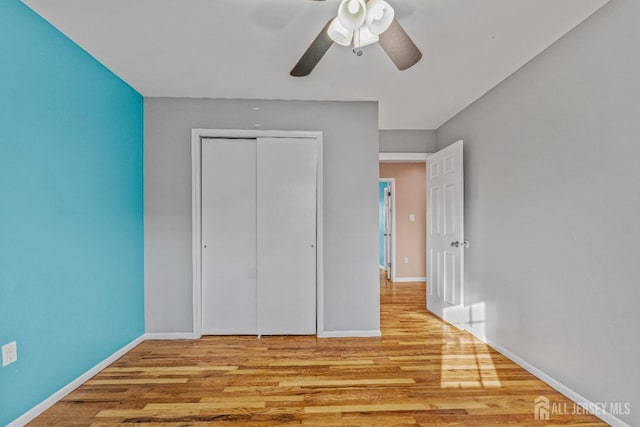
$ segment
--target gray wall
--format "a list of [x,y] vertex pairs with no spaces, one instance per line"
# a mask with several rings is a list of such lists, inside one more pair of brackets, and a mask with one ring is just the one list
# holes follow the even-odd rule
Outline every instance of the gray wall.
[[[259,123],[264,130],[319,130],[324,132],[324,235],[325,331],[379,330],[379,294],[377,252],[378,210],[377,206],[378,154],[378,119],[377,102],[320,102],[145,98],[145,307],[147,332],[187,332],[192,330],[191,198],[191,154],[190,145],[192,128],[256,129],[254,124]],[[259,106],[260,110],[254,111],[253,106]]]
[[468,303],[486,303],[486,322],[476,328],[480,334],[484,328],[489,339],[519,356],[594,402],[631,401],[633,414],[620,417],[631,425],[640,425],[640,370],[637,363],[640,352],[640,261],[640,76],[640,3],[636,0],[614,0],[538,57],[438,130],[438,149],[462,138],[465,142],[466,203],[466,238],[472,243],[466,258],[466,282]]
[[436,130],[380,130],[380,153],[392,152],[415,153],[431,153],[436,151]]

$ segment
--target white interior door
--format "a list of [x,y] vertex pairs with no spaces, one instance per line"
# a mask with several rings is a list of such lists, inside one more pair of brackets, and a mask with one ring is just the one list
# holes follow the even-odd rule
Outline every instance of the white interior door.
[[272,138],[259,138],[257,153],[257,208],[258,334],[316,334],[316,192],[318,144],[316,139]]
[[202,333],[213,335],[236,334],[257,334],[257,321],[256,271],[257,266],[256,245],[256,163],[257,155],[256,140],[226,139],[203,139],[202,146]]
[[392,273],[393,262],[392,247],[392,218],[393,220],[392,186],[390,181],[385,189],[384,198],[384,252],[385,266],[387,273],[387,279],[391,280],[393,276]]
[[463,163],[463,142],[459,141],[429,157],[427,163],[427,263],[428,267],[427,300],[427,309],[445,320],[450,320],[447,315],[456,311],[447,309],[463,305],[464,255],[464,248],[467,244],[464,240],[464,186]]

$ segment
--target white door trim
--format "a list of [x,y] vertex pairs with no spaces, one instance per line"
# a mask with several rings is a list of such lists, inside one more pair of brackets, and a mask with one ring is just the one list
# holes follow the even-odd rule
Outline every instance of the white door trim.
[[415,163],[426,162],[427,158],[434,153],[400,153],[394,152],[392,153],[379,153],[379,162],[413,162]]
[[396,200],[395,193],[396,189],[395,178],[379,178],[379,182],[386,182],[390,183],[391,187],[392,195],[392,223],[391,225],[392,229],[391,250],[392,254],[391,265],[391,281],[396,281]]
[[320,131],[280,131],[258,130],[212,129],[192,129],[191,147],[192,153],[192,252],[193,332],[194,338],[200,338],[202,334],[202,275],[201,262],[202,258],[201,225],[201,150],[203,138],[312,138],[318,140],[317,191],[317,223],[316,280],[317,296],[316,300],[317,336],[324,335],[324,294],[323,271],[323,148],[322,140],[324,134]]

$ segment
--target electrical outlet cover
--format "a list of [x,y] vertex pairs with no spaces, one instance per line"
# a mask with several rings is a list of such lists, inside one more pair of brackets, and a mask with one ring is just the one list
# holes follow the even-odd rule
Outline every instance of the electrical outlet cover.
[[17,345],[16,341],[14,341],[2,346],[2,366],[4,367],[8,365],[17,361]]

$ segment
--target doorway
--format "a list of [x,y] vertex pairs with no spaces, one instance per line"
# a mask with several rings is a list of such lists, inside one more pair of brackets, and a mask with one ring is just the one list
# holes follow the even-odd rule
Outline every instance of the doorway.
[[[389,272],[388,279],[393,282],[426,282],[426,161],[417,161],[413,156],[409,159],[401,162],[397,157],[390,160],[381,160],[379,164],[379,179],[383,188],[390,187],[391,191],[380,190],[380,220],[381,236],[380,251],[381,265],[385,272]],[[385,235],[391,234],[390,238],[384,239]],[[384,231],[385,221],[387,226]],[[422,158],[426,160],[426,154]]]
[[379,181],[379,268],[383,270],[387,280],[393,281],[396,277],[395,272],[395,209],[395,178],[381,178]]
[[[402,277],[396,269],[394,282],[402,281],[425,282],[427,309],[439,317],[457,326],[468,321],[468,314],[464,302],[464,250],[469,247],[469,242],[464,239],[464,188],[463,141],[461,140],[435,153],[379,153],[380,177],[386,177],[390,175],[382,172],[383,166],[393,163],[414,163],[424,175],[424,204],[425,210],[423,235],[425,239],[423,246],[425,250],[424,258],[425,264],[424,277]],[[395,214],[396,224],[403,220],[406,212],[402,213],[398,207],[400,196],[399,180],[396,179],[395,191],[396,205]],[[402,239],[402,232],[396,228],[397,242],[394,254],[399,261],[404,257],[399,246]]]

